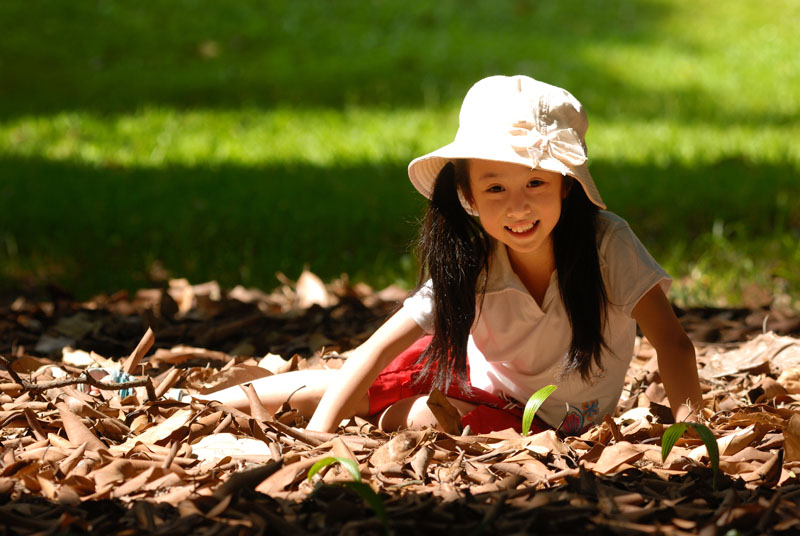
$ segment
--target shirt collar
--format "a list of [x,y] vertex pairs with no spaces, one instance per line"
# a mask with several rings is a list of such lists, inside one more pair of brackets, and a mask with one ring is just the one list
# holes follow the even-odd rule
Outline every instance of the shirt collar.
[[511,289],[529,294],[528,291],[512,268],[505,245],[502,242],[492,239],[492,250],[489,265],[489,275],[486,287],[486,292],[500,292]]
[[538,310],[543,311],[547,310],[552,299],[557,293],[557,274],[555,270],[551,275],[547,291],[541,307],[538,305],[512,268],[506,247],[502,242],[492,239],[492,250],[489,262],[489,274],[486,287],[486,295],[508,291],[516,291],[521,293],[535,304]]

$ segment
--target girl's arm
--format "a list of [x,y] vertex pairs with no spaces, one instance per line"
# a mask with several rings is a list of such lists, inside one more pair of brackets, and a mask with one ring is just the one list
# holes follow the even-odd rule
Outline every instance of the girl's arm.
[[640,326],[642,332],[656,350],[660,375],[675,419],[679,422],[698,413],[703,407],[702,395],[699,383],[694,346],[680,324],[668,300],[660,286],[656,285],[642,297],[632,311],[632,315]]
[[382,370],[399,354],[425,333],[417,324],[405,309],[401,308],[366,341],[353,351],[322,398],[307,427],[311,430],[327,432],[334,432],[342,419],[356,414],[359,402],[366,396],[367,391]]

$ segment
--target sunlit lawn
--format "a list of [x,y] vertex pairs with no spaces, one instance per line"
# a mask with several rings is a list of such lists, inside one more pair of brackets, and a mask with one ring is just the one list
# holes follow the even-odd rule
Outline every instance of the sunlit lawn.
[[785,302],[800,298],[800,207],[799,38],[792,23],[800,14],[799,3],[771,1],[768,10],[753,2],[674,1],[622,3],[519,3],[464,7],[455,1],[411,9],[398,2],[338,3],[239,2],[236,7],[156,1],[143,10],[118,1],[78,5],[58,1],[46,9],[19,2],[1,4],[0,73],[0,274],[3,286],[56,281],[81,295],[146,285],[148,268],[158,259],[174,276],[272,288],[277,270],[294,278],[305,264],[328,279],[343,272],[375,284],[412,284],[416,265],[408,253],[423,204],[404,175],[408,160],[449,141],[455,131],[459,101],[471,83],[488,74],[521,72],[567,87],[585,103],[590,119],[590,166],[609,208],[627,218],[654,254],[676,278],[673,297],[680,303],[737,304],[753,302],[754,288],[763,288]]

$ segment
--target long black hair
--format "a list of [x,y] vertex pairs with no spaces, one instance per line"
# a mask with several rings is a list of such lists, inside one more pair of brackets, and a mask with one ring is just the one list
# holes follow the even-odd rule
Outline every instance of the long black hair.
[[[420,260],[420,288],[428,279],[432,280],[434,302],[433,313],[433,336],[430,344],[419,360],[425,363],[421,377],[428,377],[433,371],[433,386],[445,392],[453,380],[464,389],[469,390],[467,367],[467,345],[469,333],[476,314],[476,294],[483,297],[491,247],[491,239],[476,219],[466,213],[459,198],[459,192],[467,201],[472,198],[465,161],[445,164],[437,177],[418,240],[418,256]],[[485,277],[479,289],[479,279],[482,273]]]
[[[467,345],[469,333],[484,295],[489,265],[492,241],[477,220],[465,211],[459,197],[472,201],[467,160],[458,160],[444,166],[437,177],[418,241],[418,254],[420,261],[419,289],[430,279],[433,287],[433,339],[419,361],[424,363],[423,376],[433,375],[433,386],[445,391],[453,381],[468,391]],[[592,361],[602,370],[600,353],[605,344],[603,333],[608,301],[600,269],[596,238],[598,207],[589,200],[582,187],[569,177],[564,177],[567,196],[563,201],[560,218],[553,231],[553,246],[559,289],[572,329],[572,340],[564,362],[563,376],[577,371],[585,382],[591,378]]]
[[582,186],[574,179],[565,177],[569,191],[563,202],[559,220],[552,233],[555,264],[560,294],[572,328],[572,340],[564,363],[563,376],[577,371],[584,381],[590,381],[593,361],[602,372],[601,349],[606,346],[603,335],[607,313],[608,300],[599,262],[597,243],[597,219],[599,208],[588,199]]

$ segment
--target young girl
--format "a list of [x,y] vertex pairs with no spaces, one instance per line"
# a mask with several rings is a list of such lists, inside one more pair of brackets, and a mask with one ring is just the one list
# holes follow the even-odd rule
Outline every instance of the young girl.
[[[533,392],[550,383],[559,386],[538,411],[539,427],[552,426],[575,434],[614,411],[633,352],[637,324],[657,351],[660,375],[676,420],[693,416],[702,406],[693,346],[676,318],[665,295],[671,280],[644,248],[626,222],[606,209],[588,169],[584,138],[588,123],[581,105],[568,91],[522,76],[495,76],[478,81],[467,94],[461,108],[459,129],[453,142],[410,163],[410,181],[430,202],[420,238],[421,285],[397,313],[351,354],[340,371],[321,370],[296,372],[265,378],[253,383],[266,408],[272,412],[298,387],[291,404],[310,417],[309,430],[334,431],[342,419],[355,415],[374,418],[383,429],[437,425],[425,402],[433,385],[445,393],[474,433],[520,426],[521,409]],[[206,396],[246,409],[247,403],[238,386]]]

